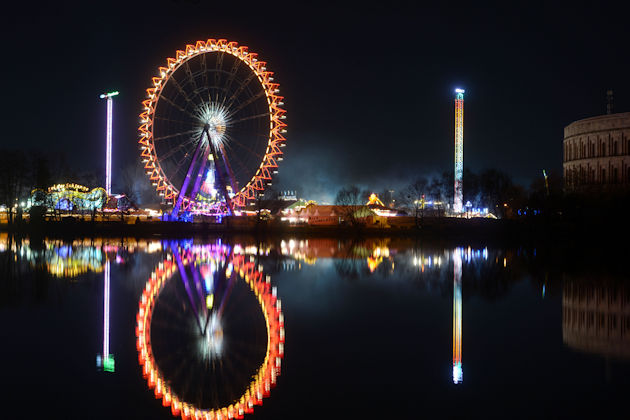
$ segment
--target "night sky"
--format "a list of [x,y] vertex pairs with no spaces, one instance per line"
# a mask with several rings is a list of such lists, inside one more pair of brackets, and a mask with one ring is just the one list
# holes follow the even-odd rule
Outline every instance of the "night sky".
[[466,88],[464,166],[476,172],[489,168],[500,168],[526,187],[545,170],[561,171],[563,127],[575,120],[606,113],[606,89],[614,88],[616,112],[630,111],[630,30],[624,10],[602,5],[561,7],[542,4],[486,6],[471,2],[467,7],[427,8],[401,2],[379,2],[380,6],[304,5],[299,6],[274,3],[261,7],[235,2],[221,4],[199,0],[148,2],[131,5],[121,2],[43,3],[32,2],[3,10],[1,19],[2,65],[2,130],[0,147],[63,153],[76,171],[103,170],[106,102],[98,98],[105,91],[120,90],[115,102],[114,139],[114,169],[131,165],[137,155],[137,122],[146,88],[170,55],[199,39],[224,38],[249,46],[274,72],[287,108],[288,139],[275,188],[299,190],[304,197],[331,201],[339,187],[353,183],[379,192],[383,187],[398,189],[420,175],[430,175],[453,169],[453,88]]

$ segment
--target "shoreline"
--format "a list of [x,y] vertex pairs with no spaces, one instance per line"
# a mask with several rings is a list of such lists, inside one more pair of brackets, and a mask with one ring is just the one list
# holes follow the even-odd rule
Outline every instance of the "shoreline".
[[79,220],[47,221],[35,224],[27,222],[0,225],[0,232],[6,232],[18,236],[47,237],[58,237],[63,238],[100,236],[113,237],[171,237],[252,235],[256,236],[335,237],[343,238],[366,237],[406,237],[419,239],[444,240],[459,240],[506,243],[523,242],[562,242],[587,239],[592,240],[602,240],[620,231],[625,225],[619,226],[613,221],[573,221],[536,219],[528,220],[490,219],[423,218],[419,226],[407,227],[325,226],[296,226],[264,221],[248,225],[232,224],[228,222],[223,224],[176,222],[145,222],[130,224],[123,221],[89,221]]

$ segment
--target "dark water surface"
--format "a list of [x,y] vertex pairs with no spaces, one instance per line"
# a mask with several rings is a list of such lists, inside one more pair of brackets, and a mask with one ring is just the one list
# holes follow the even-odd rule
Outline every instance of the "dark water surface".
[[[2,363],[1,418],[110,418],[171,419],[173,403],[165,407],[165,393],[190,405],[190,410],[217,418],[217,410],[239,402],[249,411],[248,401],[256,403],[247,419],[343,418],[627,418],[630,383],[630,284],[622,263],[605,251],[559,250],[553,247],[441,244],[399,239],[349,240],[325,239],[198,239],[186,241],[111,239],[19,241],[0,235],[0,352]],[[157,398],[150,374],[142,375],[148,363],[161,383]],[[140,341],[151,349],[144,357]]]

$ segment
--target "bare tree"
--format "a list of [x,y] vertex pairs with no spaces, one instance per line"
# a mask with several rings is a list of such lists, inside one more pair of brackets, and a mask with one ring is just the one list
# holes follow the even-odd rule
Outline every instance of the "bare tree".
[[25,154],[19,150],[0,150],[0,203],[6,206],[9,223],[13,223],[13,207],[18,204],[28,196],[29,191],[28,188],[31,184],[29,166]]
[[338,192],[335,199],[336,210],[337,212],[345,222],[353,226],[358,226],[363,224],[362,215],[362,211],[367,209],[364,199],[364,193],[355,184],[341,189]]
[[429,183],[427,179],[423,177],[420,177],[403,189],[398,195],[398,202],[401,207],[416,217],[416,221],[421,217],[426,197],[429,190]]

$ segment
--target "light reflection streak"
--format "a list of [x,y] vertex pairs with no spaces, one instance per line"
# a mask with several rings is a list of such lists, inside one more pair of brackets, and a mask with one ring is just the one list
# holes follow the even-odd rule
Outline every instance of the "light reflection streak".
[[462,357],[462,250],[458,248],[453,251],[453,262],[454,267],[453,280],[454,284],[453,295],[453,384],[460,384],[463,380]]
[[140,252],[151,254],[162,250],[162,243],[157,240],[138,240],[131,238],[94,238],[76,239],[71,241],[53,240],[45,240],[42,246],[33,246],[28,238],[17,241],[10,241],[8,235],[0,235],[0,252],[10,252],[28,262],[33,267],[43,265],[49,273],[56,277],[67,278],[74,278],[89,272],[100,273],[105,269],[105,263],[108,258],[107,255],[115,254],[112,258],[118,265],[125,262],[125,255]]
[[104,358],[108,358],[110,354],[109,351],[109,319],[110,295],[110,263],[108,260],[105,265],[104,284],[104,326],[103,349],[103,354]]
[[110,354],[109,332],[110,310],[110,261],[107,260],[104,267],[104,300],[103,309],[103,352],[96,357],[97,368],[101,368],[106,372],[114,372],[115,368],[115,363],[113,354]]

